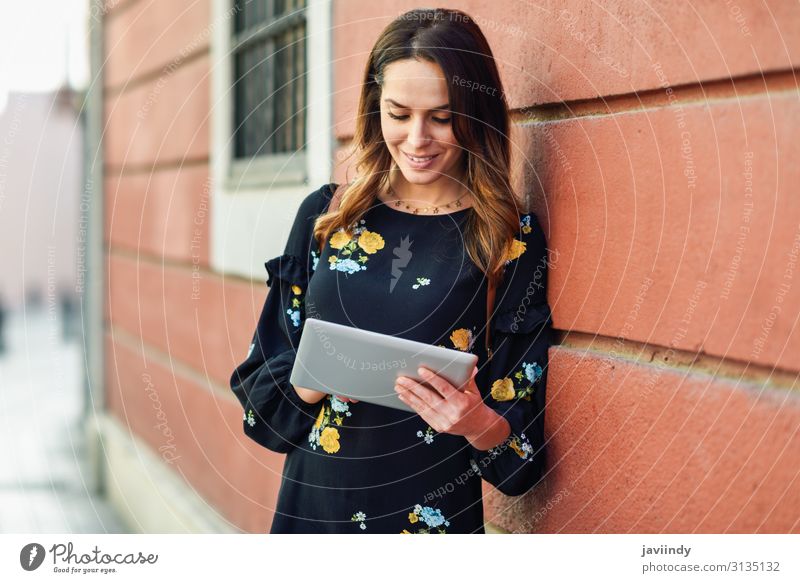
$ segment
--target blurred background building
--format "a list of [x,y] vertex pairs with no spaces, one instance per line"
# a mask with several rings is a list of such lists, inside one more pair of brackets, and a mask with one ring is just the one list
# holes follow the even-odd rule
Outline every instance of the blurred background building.
[[9,144],[3,144],[2,171],[4,175],[0,238],[3,252],[0,256],[0,268],[4,276],[0,282],[0,296],[9,310],[21,309],[27,297],[29,307],[43,304],[49,295],[56,298],[67,296],[73,301],[77,299],[74,283],[76,275],[77,232],[82,185],[83,127],[79,122],[82,93],[67,85],[55,91],[6,93],[6,107],[0,115],[0,136],[5,136]]
[[86,437],[86,417],[92,406],[86,384],[80,300],[85,299],[81,283],[86,273],[86,238],[91,201],[84,184],[90,158],[85,151],[85,95],[89,84],[88,57],[89,4],[84,0],[33,0],[27,3],[0,3],[0,249],[0,448],[0,532],[124,532],[127,528],[90,478],[94,474],[88,447],[97,441]]
[[[551,353],[547,414],[549,473],[539,487],[514,499],[486,487],[485,504],[490,530],[503,532],[800,532],[800,327],[800,199],[794,193],[798,181],[800,8],[782,0],[693,3],[613,1],[601,5],[565,0],[541,2],[461,0],[439,3],[471,14],[490,40],[513,112],[514,181],[542,222],[552,251],[549,297],[559,338]],[[267,532],[272,519],[283,459],[243,437],[241,408],[227,385],[233,368],[244,359],[266,293],[264,260],[281,254],[295,210],[306,195],[323,184],[353,176],[346,162],[366,56],[383,27],[417,3],[351,0],[92,0],[88,13],[91,60],[85,113],[85,189],[86,205],[68,220],[89,226],[74,285],[82,301],[86,445],[93,491],[119,514],[126,530],[146,532]]]

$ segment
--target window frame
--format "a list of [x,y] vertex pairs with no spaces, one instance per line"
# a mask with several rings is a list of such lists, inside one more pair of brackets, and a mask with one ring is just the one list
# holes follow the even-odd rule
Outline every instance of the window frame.
[[218,272],[263,280],[264,261],[281,253],[292,221],[302,200],[312,191],[330,181],[334,143],[332,115],[333,17],[331,0],[308,0],[305,10],[306,32],[306,98],[305,151],[273,154],[234,161],[233,110],[233,28],[231,20],[235,15],[233,0],[212,0],[211,73],[211,126],[210,165],[211,199],[210,258],[211,268]]
[[[267,186],[277,184],[297,184],[307,181],[306,147],[295,152],[284,152],[265,154],[239,159],[235,158],[235,144],[231,144],[228,171],[225,177],[228,188]],[[307,13],[309,8],[308,4],[303,11],[277,17],[271,17],[256,28],[251,28],[235,33],[232,21],[225,23],[229,36],[227,49],[229,56],[231,95],[230,113],[231,117],[231,137],[233,141],[233,123],[235,90],[233,75],[233,61],[241,49],[266,39],[274,52],[274,38],[302,23],[307,23]],[[274,0],[265,0],[268,14],[272,12]],[[305,109],[308,105],[308,87],[306,83]],[[236,0],[227,0],[232,12]],[[307,46],[305,52],[308,63]]]

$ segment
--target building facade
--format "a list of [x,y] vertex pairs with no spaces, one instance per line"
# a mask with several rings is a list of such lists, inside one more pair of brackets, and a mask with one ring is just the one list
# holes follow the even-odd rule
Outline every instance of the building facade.
[[[490,41],[513,112],[514,182],[543,223],[551,250],[549,298],[559,339],[550,352],[547,416],[549,467],[543,483],[524,496],[511,499],[485,486],[486,519],[498,532],[799,532],[800,489],[795,486],[800,459],[800,262],[800,199],[795,194],[800,116],[796,73],[800,59],[800,10],[781,0],[679,4],[665,0],[595,4],[567,0],[482,2],[466,0],[439,4],[470,13]],[[381,1],[96,0],[91,13],[94,33],[93,143],[101,161],[94,169],[94,200],[103,234],[99,255],[103,303],[96,306],[95,340],[102,356],[89,375],[95,406],[87,415],[87,428],[95,437],[98,480],[134,529],[146,532],[265,532],[270,528],[283,460],[242,435],[242,409],[226,384],[235,365],[243,360],[267,291],[263,262],[281,253],[299,201],[322,184],[351,177],[346,164],[365,59],[383,26],[416,3]]]

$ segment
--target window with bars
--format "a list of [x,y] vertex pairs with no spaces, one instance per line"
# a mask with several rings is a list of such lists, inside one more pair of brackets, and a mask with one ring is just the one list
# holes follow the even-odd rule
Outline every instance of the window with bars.
[[230,51],[233,79],[232,109],[233,123],[231,178],[242,182],[305,182],[306,83],[306,0],[233,0],[234,13]]

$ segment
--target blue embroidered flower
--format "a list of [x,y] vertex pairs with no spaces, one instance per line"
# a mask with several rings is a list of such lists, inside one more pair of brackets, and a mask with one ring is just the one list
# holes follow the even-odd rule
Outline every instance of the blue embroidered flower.
[[522,365],[527,379],[530,383],[534,383],[539,380],[542,374],[542,368],[535,362],[530,364],[523,362]]
[[443,516],[440,509],[435,509],[426,506],[421,508],[420,512],[418,514],[421,520],[431,528],[437,527],[443,524],[449,527],[449,521],[446,521]]
[[[443,516],[441,510],[432,508],[427,506],[424,507],[417,503],[408,515],[408,520],[412,527],[417,529],[417,534],[432,534],[434,527],[439,534],[446,534],[446,530],[441,525],[448,526],[451,524]],[[403,529],[402,534],[412,534],[409,530]],[[420,527],[420,523],[426,525],[426,528]]]
[[319,260],[319,256],[315,250],[312,250],[311,253],[313,258],[312,271],[315,271]]
[[531,220],[530,214],[524,215],[520,223],[521,231],[526,234],[531,232],[532,228],[530,224]]
[[349,410],[349,406],[347,402],[343,401],[336,396],[331,394],[330,400],[332,409],[338,413],[345,413],[347,417],[353,415]]
[[345,272],[348,274],[352,274],[362,270],[366,270],[366,266],[360,265],[355,261],[349,258],[347,259],[341,259],[334,263],[330,263],[330,269],[333,270]]
[[290,315],[292,322],[295,327],[299,327],[300,325],[300,319],[301,315],[299,310],[296,310],[288,309],[286,313]]

